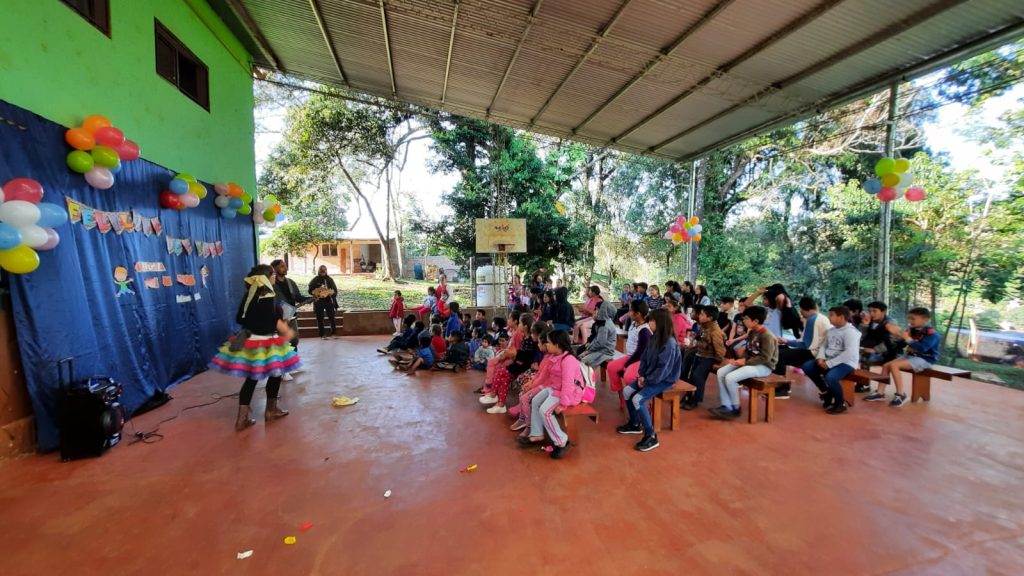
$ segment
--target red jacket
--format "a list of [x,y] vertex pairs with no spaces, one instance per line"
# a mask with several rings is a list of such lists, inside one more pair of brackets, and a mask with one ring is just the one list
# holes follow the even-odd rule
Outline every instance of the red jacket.
[[401,297],[394,297],[391,304],[388,317],[391,319],[398,318],[402,318],[404,314],[404,299]]
[[431,347],[434,353],[436,359],[440,359],[444,357],[446,352],[446,343],[443,337],[439,336],[433,336],[431,340]]

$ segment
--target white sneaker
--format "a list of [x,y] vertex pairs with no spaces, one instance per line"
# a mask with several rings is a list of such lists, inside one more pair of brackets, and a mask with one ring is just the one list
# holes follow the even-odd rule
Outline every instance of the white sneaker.
[[505,414],[507,411],[507,407],[503,406],[495,404],[495,405],[488,409],[487,408],[487,413],[492,414]]
[[497,396],[491,395],[485,395],[480,397],[479,402],[486,405],[491,404],[497,404],[498,400]]
[[282,376],[282,380],[285,381],[292,381],[295,379],[294,378],[291,374],[287,373]]

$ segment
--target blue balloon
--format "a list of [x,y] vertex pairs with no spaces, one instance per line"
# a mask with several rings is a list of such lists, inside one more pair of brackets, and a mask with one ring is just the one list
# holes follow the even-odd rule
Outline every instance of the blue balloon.
[[169,186],[169,190],[178,195],[183,195],[189,191],[189,184],[186,180],[176,177],[171,180]]
[[226,207],[221,209],[221,214],[224,218],[231,219],[235,218],[236,214],[236,210],[231,208]]
[[118,174],[122,169],[122,164],[119,160],[116,165],[107,169],[113,174]]
[[881,191],[882,187],[882,184],[880,180],[876,178],[870,178],[864,182],[863,188],[866,193],[874,195]]
[[40,218],[36,225],[45,228],[55,228],[62,225],[68,221],[68,215],[64,208],[56,204],[43,202],[37,205],[40,212]]
[[5,223],[0,223],[0,250],[6,250],[15,248],[22,243],[22,235],[18,229]]
[[242,199],[235,197],[231,197],[228,202],[228,207],[236,210],[242,207],[243,203]]

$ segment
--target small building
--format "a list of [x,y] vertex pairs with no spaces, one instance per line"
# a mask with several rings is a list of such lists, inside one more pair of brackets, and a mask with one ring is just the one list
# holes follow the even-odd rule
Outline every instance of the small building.
[[[298,273],[313,274],[320,265],[326,265],[331,275],[347,275],[362,274],[371,275],[383,265],[384,247],[377,235],[358,230],[338,232],[335,241],[309,246],[305,254],[289,254],[289,268]],[[392,237],[389,241],[393,257],[397,258],[398,250],[397,240]]]

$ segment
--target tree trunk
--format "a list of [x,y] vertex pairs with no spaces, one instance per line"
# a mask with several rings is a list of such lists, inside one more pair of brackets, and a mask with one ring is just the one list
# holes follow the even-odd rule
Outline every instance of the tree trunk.
[[338,164],[353,190],[360,199],[364,202],[381,245],[384,262],[384,280],[394,280],[394,275],[393,264],[390,252],[390,244],[384,236],[369,200],[358,185],[354,180],[342,161],[342,159],[338,157]]

